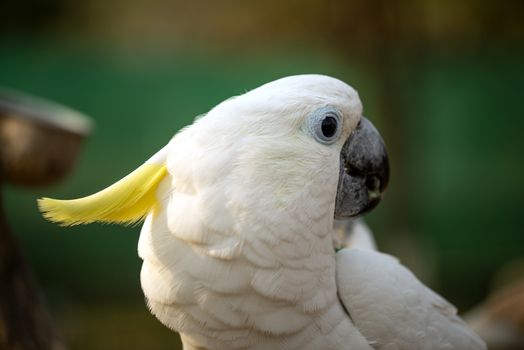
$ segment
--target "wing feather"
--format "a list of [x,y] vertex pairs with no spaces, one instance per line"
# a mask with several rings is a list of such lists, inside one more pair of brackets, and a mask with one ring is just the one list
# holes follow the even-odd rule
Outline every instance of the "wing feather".
[[457,314],[456,309],[444,299],[421,283],[409,270],[400,264],[396,258],[375,251],[356,249],[343,249],[337,253],[337,286],[340,299],[360,332],[378,349],[428,350],[433,349],[446,349],[469,350],[486,349],[484,342],[475,334]]

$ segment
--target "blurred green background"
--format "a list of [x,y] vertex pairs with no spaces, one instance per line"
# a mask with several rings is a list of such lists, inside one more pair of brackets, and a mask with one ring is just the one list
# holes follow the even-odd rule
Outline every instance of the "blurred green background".
[[354,86],[362,97],[366,114],[382,132],[389,149],[392,171],[390,187],[382,205],[367,217],[382,250],[396,255],[428,284],[464,311],[482,301],[504,268],[524,258],[523,210],[524,190],[524,10],[523,2],[409,0],[405,1],[230,1],[127,1],[7,0],[0,4],[0,84],[54,100],[86,113],[94,119],[95,127],[72,174],[62,183],[43,189],[5,188],[5,201],[11,226],[21,241],[61,331],[72,349],[173,349],[180,345],[178,338],[148,313],[139,284],[140,261],[136,251],[139,228],[95,225],[63,229],[42,220],[34,199],[43,196],[71,198],[90,194],[123,177],[159,149],[180,129],[221,101],[279,77],[303,73],[320,73],[335,76]]

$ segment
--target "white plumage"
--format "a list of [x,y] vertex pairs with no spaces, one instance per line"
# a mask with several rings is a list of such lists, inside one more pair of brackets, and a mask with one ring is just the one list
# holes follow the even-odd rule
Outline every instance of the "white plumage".
[[337,253],[337,285],[341,300],[351,316],[356,327],[376,349],[432,350],[441,349],[482,349],[486,347],[478,336],[457,316],[455,308],[445,300],[418,281],[414,275],[391,256],[374,251],[357,249],[345,249]]
[[[359,123],[363,107],[355,90],[337,79],[318,75],[302,75],[277,80],[240,96],[225,101],[176,135],[151,162],[165,162],[167,174],[156,190],[157,205],[148,215],[141,232],[138,250],[143,261],[141,283],[151,311],[162,323],[181,334],[184,349],[391,349],[484,349],[483,344],[456,315],[452,306],[424,286],[393,258],[373,251],[374,242],[362,232],[353,247],[335,253],[334,214],[342,146]],[[307,119],[314,111],[330,105],[342,116],[340,138],[329,144],[319,142],[312,136]],[[366,249],[358,249],[360,241]]]

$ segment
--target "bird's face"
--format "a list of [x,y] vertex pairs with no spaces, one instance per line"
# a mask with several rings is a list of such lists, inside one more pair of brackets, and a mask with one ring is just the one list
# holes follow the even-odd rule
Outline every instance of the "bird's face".
[[[297,205],[297,201],[304,201],[304,191],[311,193],[309,200],[319,206],[333,204],[330,209],[336,219],[353,217],[370,210],[378,204],[388,181],[388,158],[382,138],[370,121],[362,116],[362,106],[356,91],[346,84],[336,79],[318,75],[301,75],[281,79],[262,86],[243,95],[223,102],[202,119],[202,127],[209,128],[204,134],[214,134],[213,149],[218,152],[209,158],[218,159],[227,159],[231,165],[232,182],[237,190],[229,191],[234,200],[247,206],[251,203],[259,207],[270,201],[277,202],[284,206]],[[207,173],[218,174],[218,166],[217,171],[207,168]],[[225,164],[220,164],[220,169],[224,168]]]

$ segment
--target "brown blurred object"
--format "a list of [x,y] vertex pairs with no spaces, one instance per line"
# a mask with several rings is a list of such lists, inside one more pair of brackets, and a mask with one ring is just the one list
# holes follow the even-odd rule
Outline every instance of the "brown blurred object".
[[[78,113],[53,103],[11,91],[0,90],[0,185],[7,183],[24,186],[38,186],[50,184],[63,178],[72,168],[84,139],[90,131],[90,121]],[[3,208],[1,192],[0,187],[0,287],[0,349],[19,350],[60,350],[65,349],[46,309],[36,283],[15,237],[11,234]]]
[[0,90],[0,168],[2,172],[2,180],[14,184],[24,186],[40,186],[50,184],[61,179],[71,170],[80,150],[84,139],[90,131],[90,122],[77,112],[47,101],[6,90]]
[[[517,264],[511,264],[512,275],[510,282],[506,281],[502,287],[497,287],[484,302],[465,315],[466,320],[471,326],[486,342],[490,350],[515,350],[524,349],[524,261]],[[504,271],[508,276],[508,267],[498,274],[500,277]]]

